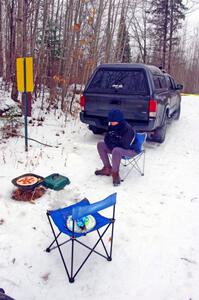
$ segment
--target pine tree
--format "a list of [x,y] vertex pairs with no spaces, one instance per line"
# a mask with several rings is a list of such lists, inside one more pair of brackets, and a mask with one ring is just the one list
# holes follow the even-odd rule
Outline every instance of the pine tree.
[[175,45],[177,45],[178,39],[177,33],[182,23],[182,19],[184,21],[186,8],[182,0],[151,0],[151,18],[150,22],[152,25],[151,31],[154,42],[153,57],[153,63],[161,65],[164,68],[170,69],[172,52]]

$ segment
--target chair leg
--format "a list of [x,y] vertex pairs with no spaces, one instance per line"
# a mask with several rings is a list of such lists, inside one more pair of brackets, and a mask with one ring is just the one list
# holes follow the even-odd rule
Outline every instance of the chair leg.
[[112,254],[113,242],[114,230],[115,216],[115,204],[113,207],[112,225],[111,238],[110,252],[109,259],[107,260],[111,261],[112,259]]
[[69,279],[69,280],[71,283],[74,282],[73,272],[73,268],[74,254],[74,243],[75,239],[74,234],[74,222],[73,220],[73,225],[72,227],[73,231],[73,235],[71,239],[72,243],[71,250],[71,275]]
[[76,238],[72,237],[71,242],[72,242],[71,251],[71,274],[69,280],[70,283],[73,283],[74,282],[73,269],[74,255],[74,243],[75,239]]
[[[50,219],[49,215],[47,214],[48,219],[53,233],[55,239],[51,245],[55,242],[54,241],[56,242],[57,246],[58,249],[63,263],[64,265],[65,270],[67,274],[69,281],[70,282],[74,282],[69,280],[71,280],[69,272],[64,259],[60,246],[58,242],[57,237],[61,234],[58,234],[58,236],[56,236],[53,226]],[[49,249],[50,249],[50,247],[46,248]]]
[[56,239],[59,239],[57,238],[61,235],[61,231],[56,237],[52,243],[46,248],[46,252],[49,252],[53,249],[51,248],[52,246],[56,241]]
[[[127,178],[129,174],[132,170],[134,167],[136,171],[142,176],[144,176],[145,162],[145,152],[143,149],[143,152],[135,159],[131,161],[129,159],[129,162],[127,163],[125,158],[125,163],[123,164],[125,167],[128,166],[130,167],[131,166],[128,171],[125,175],[121,180],[122,181],[123,181]],[[137,163],[141,160],[139,159],[142,159],[142,165],[141,163],[139,164]]]
[[143,158],[143,171],[142,176],[144,176],[145,166],[145,150],[143,153],[144,157]]
[[[104,249],[107,257],[107,260],[110,261],[111,259],[110,260],[110,255],[109,255],[103,240],[100,234],[99,230],[97,230],[99,236]],[[111,237],[111,244],[112,242],[112,235]]]
[[[113,211],[113,215],[112,222],[108,224],[102,234],[100,234],[99,230],[97,230],[99,237],[95,244],[92,248],[79,241],[73,236],[68,240],[62,243],[58,243],[58,238],[61,234],[61,231],[57,236],[56,234],[49,215],[47,213],[47,215],[50,225],[52,231],[54,236],[54,240],[46,250],[46,252],[50,252],[52,250],[56,248],[58,248],[64,267],[68,277],[69,282],[72,283],[75,281],[76,276],[79,272],[90,256],[93,252],[105,258],[109,261],[113,260],[112,259],[112,249],[113,241],[114,223],[115,219],[114,221],[115,206],[114,205]],[[79,267],[75,273],[74,272],[74,245],[75,241],[89,249],[90,251]],[[61,246],[70,241],[71,241],[72,245],[71,246],[71,257],[70,274],[66,265],[64,257],[61,250]],[[110,255],[108,252],[104,243],[103,238],[103,237],[108,229],[112,224],[111,238],[110,253]],[[95,250],[95,249],[101,240],[103,246],[106,253],[106,256]],[[52,246],[55,242],[57,246],[52,247]],[[74,223],[73,225],[73,233],[74,231]]]
[[143,168],[141,169],[136,160],[135,163],[133,167],[137,170],[137,171],[141,176],[145,175],[143,173]]
[[142,167],[139,167],[138,163],[136,161],[136,165],[138,169],[137,168],[138,172],[142,175],[140,176],[144,176],[145,162],[145,152],[144,150],[142,154],[143,156],[142,163]]
[[[90,248],[91,250],[82,263],[73,276],[74,279],[79,272],[90,256],[93,252],[94,252],[104,257],[103,255],[99,253],[96,252],[95,249],[99,243],[102,239],[102,238],[108,229],[111,223],[106,227],[106,228],[102,234],[93,247],[94,248],[91,248],[77,240],[77,238],[75,241],[81,244],[87,248]],[[106,257],[104,258],[107,258],[107,260],[110,260]]]

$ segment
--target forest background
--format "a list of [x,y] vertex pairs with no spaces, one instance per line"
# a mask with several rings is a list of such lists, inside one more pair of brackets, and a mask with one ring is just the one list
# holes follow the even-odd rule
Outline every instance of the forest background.
[[34,60],[34,98],[43,95],[47,88],[49,96],[47,100],[49,107],[55,107],[59,105],[63,111],[72,111],[72,107],[76,99],[75,94],[80,93],[95,67],[101,63],[131,62],[152,64],[160,66],[174,76],[176,80],[184,85],[184,92],[199,93],[199,25],[195,23],[194,28],[187,25],[186,19],[198,8],[198,1],[166,0],[0,0],[0,65],[1,89],[11,89],[11,98],[16,101],[20,99],[16,87],[16,57],[32,56]]

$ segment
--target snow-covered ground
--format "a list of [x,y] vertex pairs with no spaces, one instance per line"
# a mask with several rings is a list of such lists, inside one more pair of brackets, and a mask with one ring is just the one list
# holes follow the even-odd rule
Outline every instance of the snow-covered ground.
[[[95,177],[94,172],[101,164],[96,149],[96,144],[103,137],[94,135],[88,131],[85,125],[74,119],[67,120],[58,112],[46,115],[36,107],[33,111],[35,117],[45,116],[44,126],[38,126],[36,119],[28,128],[29,137],[54,146],[50,148],[29,140],[29,151],[25,153],[24,138],[11,138],[5,142],[1,141],[0,146],[1,155],[0,164],[0,224],[0,287],[4,288],[7,294],[18,300],[60,300],[69,299],[118,300],[122,299],[151,300],[199,300],[198,278],[199,278],[199,191],[198,185],[199,171],[199,150],[198,135],[199,97],[195,96],[184,96],[182,100],[182,111],[180,120],[169,125],[165,144],[146,143],[146,154],[145,177],[133,172],[119,187],[113,187],[110,177]],[[116,220],[112,263],[108,262],[94,253],[77,276],[74,284],[69,283],[61,260],[57,250],[47,254],[44,250],[53,239],[46,215],[46,210],[67,206],[86,197],[92,202],[100,200],[117,191]],[[10,199],[14,187],[10,181],[15,177],[28,172],[32,172],[45,177],[53,173],[59,173],[69,177],[71,184],[67,186],[61,191],[47,190],[46,194],[36,201],[35,205],[28,202],[20,202]],[[94,239],[91,234],[89,240]]]

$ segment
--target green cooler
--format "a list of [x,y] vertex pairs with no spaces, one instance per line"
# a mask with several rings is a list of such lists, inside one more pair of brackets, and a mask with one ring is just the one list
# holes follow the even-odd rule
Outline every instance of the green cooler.
[[70,184],[70,180],[66,177],[57,173],[54,173],[48,176],[49,177],[44,178],[44,182],[42,183],[45,187],[56,190],[60,190],[64,188],[66,185]]

